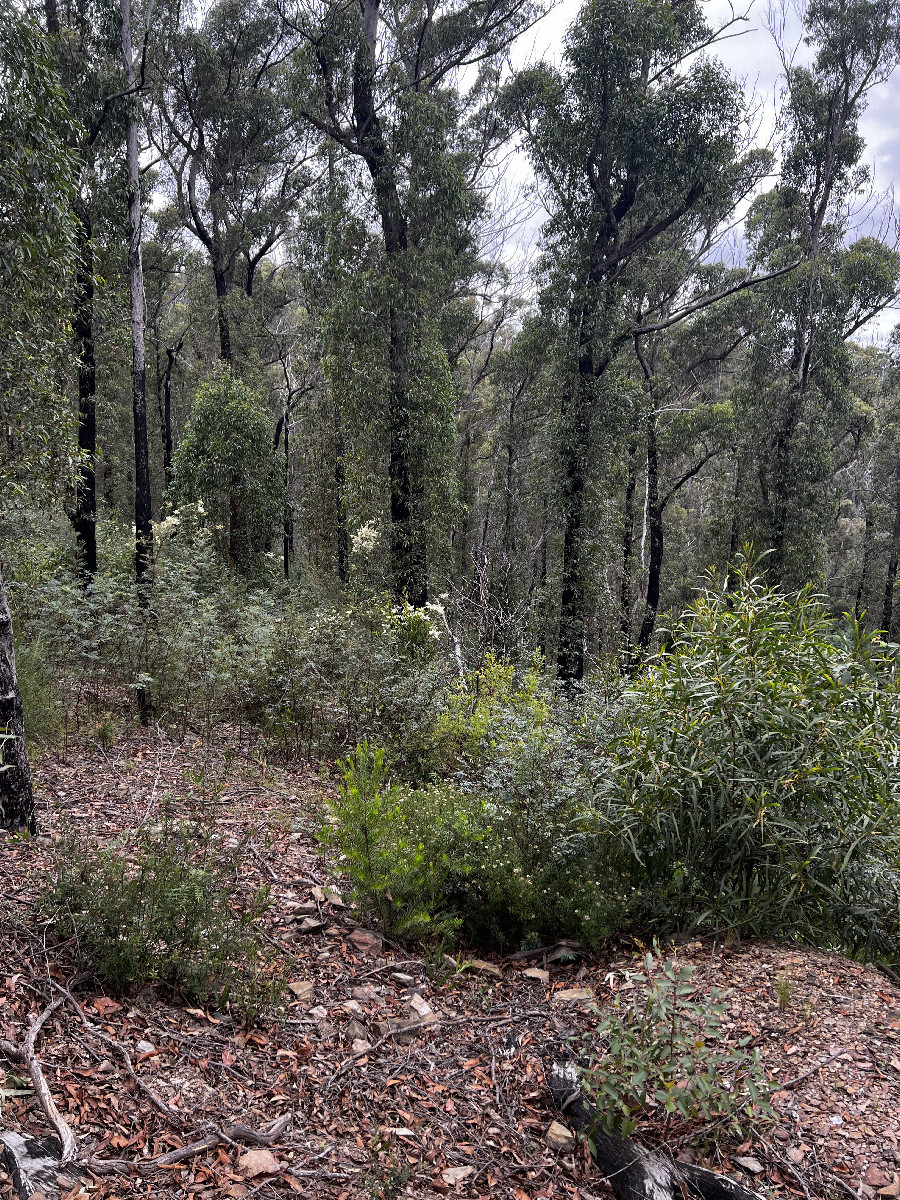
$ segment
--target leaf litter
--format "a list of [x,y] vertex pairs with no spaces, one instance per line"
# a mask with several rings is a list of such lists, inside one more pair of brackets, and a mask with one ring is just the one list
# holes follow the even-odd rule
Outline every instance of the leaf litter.
[[[213,812],[218,834],[247,847],[239,886],[249,894],[266,884],[274,904],[263,920],[265,936],[291,966],[283,1014],[248,1023],[212,1007],[185,1007],[148,987],[133,997],[108,997],[90,979],[72,986],[80,1013],[69,1002],[54,1010],[43,1027],[37,1053],[56,1105],[76,1136],[83,1160],[120,1162],[122,1175],[89,1170],[62,1198],[209,1200],[295,1196],[383,1200],[406,1195],[588,1200],[609,1193],[584,1144],[566,1139],[543,1083],[543,1062],[551,1047],[589,1030],[634,965],[634,948],[622,946],[592,957],[560,951],[474,961],[470,970],[421,958],[359,923],[320,858],[316,837],[327,781],[312,771],[276,768],[249,754],[236,735],[211,744],[174,743],[149,733],[121,742],[113,754],[87,748],[44,757],[35,770],[41,838],[0,840],[0,1039],[21,1044],[31,1015],[40,1013],[75,973],[65,946],[55,946],[36,904],[48,869],[51,838],[62,821],[76,823],[103,844],[156,818],[163,802],[175,816]],[[639,1137],[673,1155],[714,1167],[775,1197],[900,1197],[900,986],[879,969],[807,948],[748,945],[732,950],[703,939],[678,946],[679,960],[693,965],[699,989],[726,989],[725,1038],[757,1046],[770,1079],[781,1084],[772,1101],[778,1120],[745,1143],[713,1142],[704,1128],[643,1125]],[[47,1119],[19,1064],[0,1058],[0,1127],[47,1138]],[[0,1199],[14,1197],[10,1176],[0,1168]],[[261,1144],[258,1132],[275,1128],[275,1140]]]

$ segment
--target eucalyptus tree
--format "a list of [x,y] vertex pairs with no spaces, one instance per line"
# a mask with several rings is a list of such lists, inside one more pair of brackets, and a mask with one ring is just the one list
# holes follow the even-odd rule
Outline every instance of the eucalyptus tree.
[[859,121],[872,89],[885,82],[897,63],[900,23],[892,0],[813,0],[806,9],[804,36],[812,57],[808,65],[787,65],[781,177],[776,187],[756,201],[747,224],[756,264],[772,266],[802,255],[803,268],[766,289],[772,316],[754,340],[746,391],[743,490],[738,502],[758,547],[770,549],[769,570],[792,587],[817,576],[823,567],[823,526],[829,506],[833,462],[832,441],[852,400],[848,340],[895,298],[900,282],[900,260],[892,248],[870,235],[850,243],[854,197],[867,183]]
[[698,53],[716,39],[696,3],[672,3],[667,0],[589,0],[568,33],[561,67],[542,65],[522,73],[508,98],[547,201],[548,218],[544,231],[544,307],[557,329],[560,397],[558,488],[563,531],[557,669],[563,679],[580,679],[585,669],[587,615],[591,576],[592,491],[598,468],[601,411],[605,437],[621,417],[620,390],[611,371],[618,351],[634,334],[622,304],[634,264],[646,258],[663,235],[671,236],[704,209],[727,211],[756,181],[763,163],[759,155],[745,152],[744,95],[718,61]]
[[164,178],[184,226],[204,248],[213,275],[220,356],[229,364],[235,357],[229,299],[237,287],[251,299],[259,265],[287,233],[309,180],[305,154],[289,104],[286,88],[286,63],[294,47],[275,8],[261,0],[218,0],[206,12],[199,26],[182,25],[172,29],[164,47],[165,60],[157,64],[152,140],[165,165]]
[[429,584],[429,524],[433,530],[453,488],[446,461],[452,443],[450,370],[438,320],[448,297],[476,270],[478,224],[487,203],[481,186],[501,129],[494,104],[505,50],[541,11],[533,0],[442,0],[425,5],[409,0],[363,0],[357,7],[338,0],[296,0],[287,17],[305,45],[295,58],[294,82],[298,112],[354,170],[372,222],[380,236],[381,261],[375,272],[360,281],[358,307],[369,322],[366,341],[378,373],[367,381],[385,431],[391,580],[395,595],[420,606],[427,599]]
[[[0,189],[0,386],[3,450],[0,460],[0,494],[7,505],[12,495],[50,482],[73,456],[67,438],[60,378],[66,352],[66,322],[75,256],[75,231],[71,208],[77,175],[77,161],[61,132],[70,119],[46,37],[8,0],[0,0],[0,144],[3,148]],[[0,813],[0,826],[5,828],[34,827],[34,807],[21,701],[16,675],[11,613],[0,573]]]

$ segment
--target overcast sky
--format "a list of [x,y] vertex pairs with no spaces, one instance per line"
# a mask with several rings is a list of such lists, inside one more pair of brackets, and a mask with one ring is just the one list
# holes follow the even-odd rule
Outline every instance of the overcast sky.
[[[746,14],[748,19],[733,28],[740,34],[722,41],[715,52],[754,98],[759,116],[761,140],[771,135],[780,98],[782,69],[779,52],[769,28],[770,0],[754,0],[747,7],[735,7],[734,12]],[[900,178],[900,76],[898,71],[888,82],[871,93],[868,107],[861,124],[861,131],[866,141],[865,160],[872,170],[874,190],[879,195],[891,190],[896,179]],[[522,41],[517,49],[516,64],[543,59],[559,60],[565,30],[576,17],[581,6],[580,0],[562,0]],[[706,5],[707,19],[714,27],[722,25],[731,17],[732,7],[728,0],[709,0]],[[541,222],[536,213],[521,229],[516,239],[519,254],[527,255],[528,247],[534,243]],[[900,308],[884,313],[867,335],[882,340],[900,318]],[[874,213],[870,204],[868,211],[860,214],[860,232],[873,232],[882,222],[883,208]],[[790,45],[796,43],[800,30],[799,18],[791,7],[784,23],[785,40]]]

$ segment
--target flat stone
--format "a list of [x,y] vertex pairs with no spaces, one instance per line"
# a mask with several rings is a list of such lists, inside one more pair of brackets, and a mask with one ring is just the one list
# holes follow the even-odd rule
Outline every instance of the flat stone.
[[276,1174],[280,1172],[280,1165],[272,1152],[266,1149],[253,1149],[240,1156],[237,1165],[246,1178],[253,1178],[262,1175]]
[[355,1016],[362,1015],[362,1009],[359,1003],[356,999],[351,999],[340,1004],[343,1011],[347,1012]]
[[543,984],[549,984],[550,978],[550,972],[539,968],[532,967],[523,971],[523,977],[534,980]]
[[453,1186],[464,1180],[474,1173],[475,1168],[471,1166],[463,1166],[444,1169],[440,1175],[445,1184]]
[[544,1136],[545,1142],[553,1149],[558,1152],[567,1153],[573,1150],[576,1144],[576,1138],[572,1131],[554,1119],[548,1128]]
[[296,980],[288,983],[287,987],[298,1000],[306,1000],[311,999],[314,991],[314,985],[312,981],[308,980]]
[[348,1022],[344,1029],[344,1035],[352,1041],[356,1041],[360,1040],[367,1041],[368,1037],[368,1032],[363,1024],[354,1019]]
[[735,1164],[750,1174],[757,1175],[763,1173],[764,1168],[758,1159],[749,1156],[737,1157],[733,1160]]
[[502,979],[502,972],[500,968],[494,964],[480,959],[467,960],[464,965],[465,970],[472,973],[497,979]]
[[353,930],[348,937],[348,941],[359,951],[370,954],[377,954],[382,950],[383,940],[381,936],[373,931],[359,927]]
[[594,997],[593,993],[590,989],[584,988],[571,988],[557,991],[553,993],[552,999],[554,1003],[583,1003],[593,1001]]
[[425,1018],[433,1012],[430,1006],[418,993],[413,993],[410,997],[407,1006],[416,1016],[420,1020]]
[[137,1053],[141,1055],[148,1054],[152,1054],[156,1053],[156,1048],[154,1044],[146,1040],[142,1040],[137,1043],[136,1048]]
[[316,932],[325,928],[326,922],[317,917],[311,916],[307,916],[300,922],[297,932],[300,934],[310,934]]
[[415,983],[414,977],[405,973],[399,971],[391,973],[391,978],[402,985],[405,986],[411,985]]
[[359,1055],[367,1053],[372,1048],[372,1044],[364,1038],[357,1038],[352,1041],[351,1047],[353,1054],[357,1054]]

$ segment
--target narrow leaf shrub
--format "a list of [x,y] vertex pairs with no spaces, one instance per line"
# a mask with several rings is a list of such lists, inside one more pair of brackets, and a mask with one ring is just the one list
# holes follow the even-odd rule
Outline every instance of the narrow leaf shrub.
[[229,998],[236,1010],[249,1013],[278,1001],[281,979],[267,958],[255,924],[270,905],[265,889],[242,901],[236,884],[239,859],[227,855],[199,822],[176,822],[166,819],[158,826],[145,828],[131,841],[121,841],[101,849],[74,831],[67,831],[55,849],[55,876],[45,902],[58,937],[67,941],[80,967],[91,972],[113,993],[135,991],[146,985],[161,985],[185,998],[201,1003],[217,992],[221,1003]]
[[633,858],[634,882],[641,892],[642,918],[655,929],[700,926],[724,932],[800,938],[862,954],[897,955],[900,905],[900,809],[898,795],[900,755],[900,689],[891,650],[851,622],[836,623],[808,588],[793,597],[767,586],[744,560],[729,579],[712,579],[675,631],[668,651],[658,656],[624,697],[623,732],[613,745],[615,784],[606,796]]

